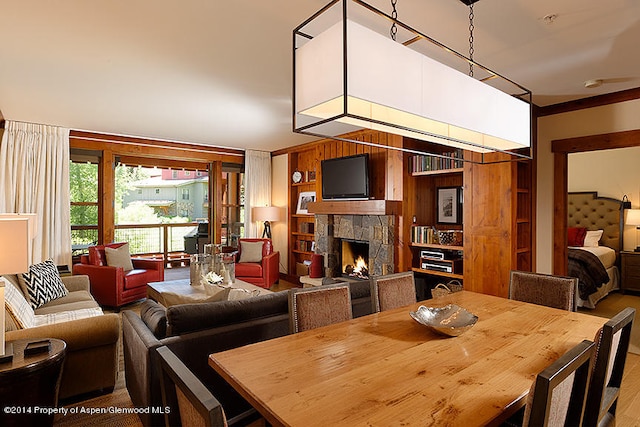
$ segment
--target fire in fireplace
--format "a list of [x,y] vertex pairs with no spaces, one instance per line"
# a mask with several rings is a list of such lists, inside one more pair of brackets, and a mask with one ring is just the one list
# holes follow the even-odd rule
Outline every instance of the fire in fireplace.
[[341,244],[341,255],[342,273],[350,277],[365,279],[369,278],[369,271],[368,267],[369,257],[369,242],[342,239]]

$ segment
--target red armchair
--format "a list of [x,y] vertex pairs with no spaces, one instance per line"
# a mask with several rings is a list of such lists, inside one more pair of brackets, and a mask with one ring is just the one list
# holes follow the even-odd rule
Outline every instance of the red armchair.
[[[273,251],[273,246],[270,239],[250,238],[239,238],[238,251],[236,255],[235,274],[237,279],[268,289],[275,283],[279,282],[279,251]],[[250,245],[259,242],[263,242],[262,247],[261,260],[258,262],[240,262],[242,259],[242,250],[243,242],[247,243]],[[244,250],[248,250],[247,246]]]
[[89,275],[91,292],[99,305],[118,308],[129,303],[146,298],[147,294],[147,282],[164,281],[164,259],[148,259],[132,258],[133,270],[126,271],[121,267],[108,266],[104,247],[118,248],[126,243],[113,243],[105,245],[96,245],[88,248],[89,254],[81,256],[81,263],[73,265],[73,274]]

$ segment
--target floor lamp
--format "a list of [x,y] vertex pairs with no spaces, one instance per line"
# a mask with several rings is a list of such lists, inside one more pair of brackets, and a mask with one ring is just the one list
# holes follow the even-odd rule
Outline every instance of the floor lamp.
[[278,207],[268,206],[263,207],[256,207],[252,208],[252,216],[255,221],[264,221],[264,228],[262,238],[267,238],[271,239],[271,230],[270,223],[273,221],[280,221],[280,210]]
[[[30,226],[31,220],[28,216],[13,215],[15,216],[0,217],[0,235],[2,238],[0,241],[0,274],[14,274],[20,272],[26,272],[29,267]],[[2,337],[0,341],[0,363],[11,361],[13,357],[13,351],[11,343],[5,343],[5,279],[0,279],[0,303],[2,306],[0,310],[0,326]]]

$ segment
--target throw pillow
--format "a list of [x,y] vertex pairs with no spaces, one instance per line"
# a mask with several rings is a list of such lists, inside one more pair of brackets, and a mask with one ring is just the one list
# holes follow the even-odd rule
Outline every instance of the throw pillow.
[[599,246],[599,241],[603,234],[603,230],[597,230],[593,231],[587,231],[585,237],[583,246],[586,247],[595,247]]
[[254,242],[240,241],[241,249],[240,258],[239,262],[242,263],[252,262],[255,263],[260,263],[262,260],[262,251],[264,242],[260,241]]
[[15,322],[19,328],[28,328],[34,326],[35,322],[35,315],[33,310],[22,294],[13,285],[3,278],[0,279],[4,281],[5,289],[5,308],[11,315],[11,317]]
[[28,272],[22,274],[22,279],[25,283],[28,291],[31,306],[34,310],[52,300],[66,296],[68,292],[61,279],[57,268],[53,260],[50,259],[38,264],[31,265]]
[[105,253],[108,266],[117,267],[121,267],[125,271],[133,270],[133,265],[131,259],[129,248],[129,244],[126,243],[119,247],[115,248],[105,247]]
[[577,247],[582,247],[583,245],[586,234],[587,231],[585,227],[568,227],[568,246]]
[[140,315],[142,320],[152,332],[156,338],[161,339],[166,337],[166,330],[167,326],[166,311],[165,307],[152,300],[147,299],[142,304],[140,308]]

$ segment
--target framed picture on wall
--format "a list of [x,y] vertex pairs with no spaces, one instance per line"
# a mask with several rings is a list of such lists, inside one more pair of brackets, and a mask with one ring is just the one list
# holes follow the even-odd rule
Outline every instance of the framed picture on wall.
[[297,207],[296,214],[308,214],[308,210],[307,207],[310,202],[315,202],[316,198],[316,192],[301,192],[299,195]]
[[462,187],[439,187],[436,192],[437,219],[437,223],[442,224],[462,224]]

